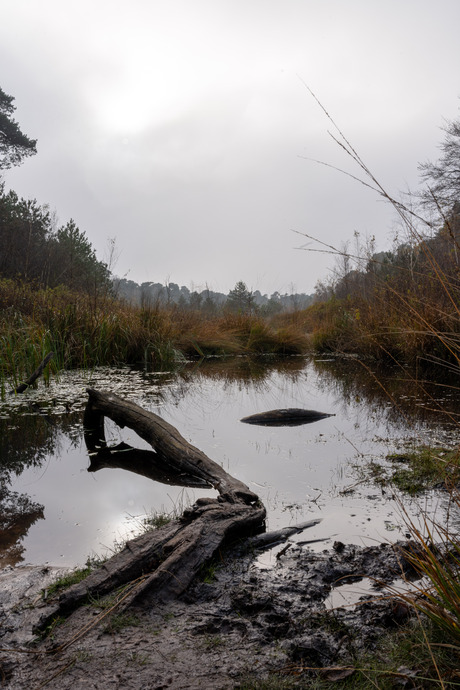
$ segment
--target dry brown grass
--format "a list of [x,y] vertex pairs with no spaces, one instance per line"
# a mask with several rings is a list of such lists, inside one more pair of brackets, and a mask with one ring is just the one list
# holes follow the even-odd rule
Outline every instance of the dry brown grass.
[[173,305],[168,307],[153,305],[138,308],[124,303],[109,296],[96,298],[64,289],[43,290],[4,279],[0,284],[0,349],[2,377],[20,378],[42,359],[44,352],[55,351],[53,366],[58,368],[85,367],[106,364],[162,364],[183,358],[254,353],[297,354],[308,351],[309,342],[300,323],[273,323],[256,315],[233,314],[222,312],[212,317],[198,312],[182,310]]

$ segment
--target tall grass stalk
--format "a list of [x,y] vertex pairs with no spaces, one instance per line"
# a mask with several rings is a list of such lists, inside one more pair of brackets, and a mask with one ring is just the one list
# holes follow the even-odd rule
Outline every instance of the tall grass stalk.
[[[403,554],[420,576],[419,584],[410,582],[410,590],[406,592],[397,591],[398,596],[410,604],[419,612],[428,617],[436,628],[443,632],[452,643],[452,650],[460,655],[460,538],[458,533],[452,532],[447,525],[441,525],[423,516],[422,527],[418,527],[405,513],[405,520],[410,530],[412,541]],[[456,510],[460,510],[460,497],[457,489],[452,489],[450,497]]]
[[[437,204],[444,226],[430,237],[425,230],[433,231],[433,225],[411,208],[395,199],[380,183],[310,88],[304,84],[336,131],[331,137],[359,169],[358,176],[341,170],[392,205],[407,235],[407,243],[397,248],[393,265],[387,264],[372,251],[373,245],[352,254],[303,233],[298,233],[318,243],[314,251],[331,253],[343,263],[340,279],[333,285],[328,300],[307,310],[306,317],[314,331],[314,344],[319,349],[338,349],[365,352],[383,359],[389,358],[403,367],[407,360],[426,362],[445,367],[453,374],[460,374],[460,291],[458,254],[460,230],[460,216],[450,216]],[[396,591],[397,595],[411,605],[423,621],[424,616],[443,637],[442,643],[460,658],[460,536],[446,525],[432,521],[421,511],[422,527],[418,527],[406,512],[404,518],[412,538],[404,555],[421,577],[418,584],[410,583],[411,591]],[[445,473],[451,512],[455,510],[457,519],[460,514],[459,490]],[[433,652],[434,639],[424,632],[427,644],[441,687],[445,686]],[[354,271],[349,270],[354,262]]]
[[441,365],[446,362],[460,374],[460,293],[458,260],[460,217],[440,212],[444,225],[433,237],[428,234],[433,232],[433,225],[408,205],[396,200],[383,186],[369,168],[319,100],[305,84],[335,130],[332,138],[358,168],[358,175],[339,170],[374,192],[393,207],[406,233],[407,241],[398,245],[393,263],[375,254],[373,239],[363,247],[358,244],[356,252],[349,252],[347,246],[341,249],[302,232],[297,233],[317,243],[316,247],[302,247],[309,251],[318,251],[333,255],[342,263],[339,278],[331,288],[335,297],[325,305],[308,310],[307,320],[314,331],[314,343],[318,349],[338,349],[358,351],[378,355],[380,347],[398,357],[429,361]]

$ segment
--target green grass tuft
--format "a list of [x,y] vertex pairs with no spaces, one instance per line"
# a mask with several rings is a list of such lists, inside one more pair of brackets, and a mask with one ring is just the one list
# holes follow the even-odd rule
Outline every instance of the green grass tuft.
[[391,461],[393,468],[391,472],[391,481],[399,489],[410,494],[415,494],[442,485],[456,485],[460,479],[460,455],[457,450],[451,451],[444,449],[425,447],[421,447],[413,451],[397,454],[389,454],[386,459]]

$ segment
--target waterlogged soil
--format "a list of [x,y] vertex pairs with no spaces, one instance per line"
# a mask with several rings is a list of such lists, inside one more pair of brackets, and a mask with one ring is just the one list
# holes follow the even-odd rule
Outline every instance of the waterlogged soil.
[[[401,574],[410,579],[414,574],[402,555],[401,544],[361,547],[335,542],[332,549],[317,553],[290,542],[271,568],[262,569],[255,564],[254,555],[235,550],[228,552],[178,600],[149,609],[140,607],[120,613],[98,600],[82,607],[54,628],[44,640],[38,641],[31,629],[47,606],[38,591],[57,575],[48,569],[24,568],[3,571],[0,577],[17,583],[12,596],[2,595],[2,623],[0,663],[4,686],[12,690],[27,688],[73,689],[100,688],[146,689],[181,688],[244,688],[273,677],[289,678],[301,684],[318,674],[326,680],[335,681],[353,673],[345,669],[360,652],[374,650],[381,637],[408,620],[409,610],[385,591],[385,585],[400,581]],[[353,583],[357,605],[330,609],[331,595]],[[364,579],[373,586],[360,597],[359,592]]]

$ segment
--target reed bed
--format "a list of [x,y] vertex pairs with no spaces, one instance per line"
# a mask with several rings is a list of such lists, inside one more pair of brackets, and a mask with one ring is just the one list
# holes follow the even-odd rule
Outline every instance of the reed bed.
[[309,351],[309,340],[300,327],[290,324],[275,324],[254,314],[232,314],[223,312],[213,317],[171,306],[151,305],[136,308],[107,295],[96,299],[89,295],[61,288],[45,290],[11,280],[0,280],[0,381],[2,386],[16,384],[35,368],[47,352],[53,351],[52,370],[81,367],[88,368],[100,365],[137,364],[153,365],[170,364],[188,357],[203,357],[211,355],[228,355],[254,353],[297,354]]
[[[316,304],[306,310],[303,316],[304,329],[311,334],[312,345],[318,351],[353,352],[379,359],[392,358],[407,363],[424,362],[435,365],[455,364],[460,367],[460,322],[455,305],[447,305],[435,292],[430,295],[429,286],[415,294],[408,283],[402,295],[395,295],[388,286],[383,286],[369,299],[365,300],[358,294],[350,294],[345,298],[332,298],[326,302]],[[454,293],[455,302],[460,302],[460,293]]]

